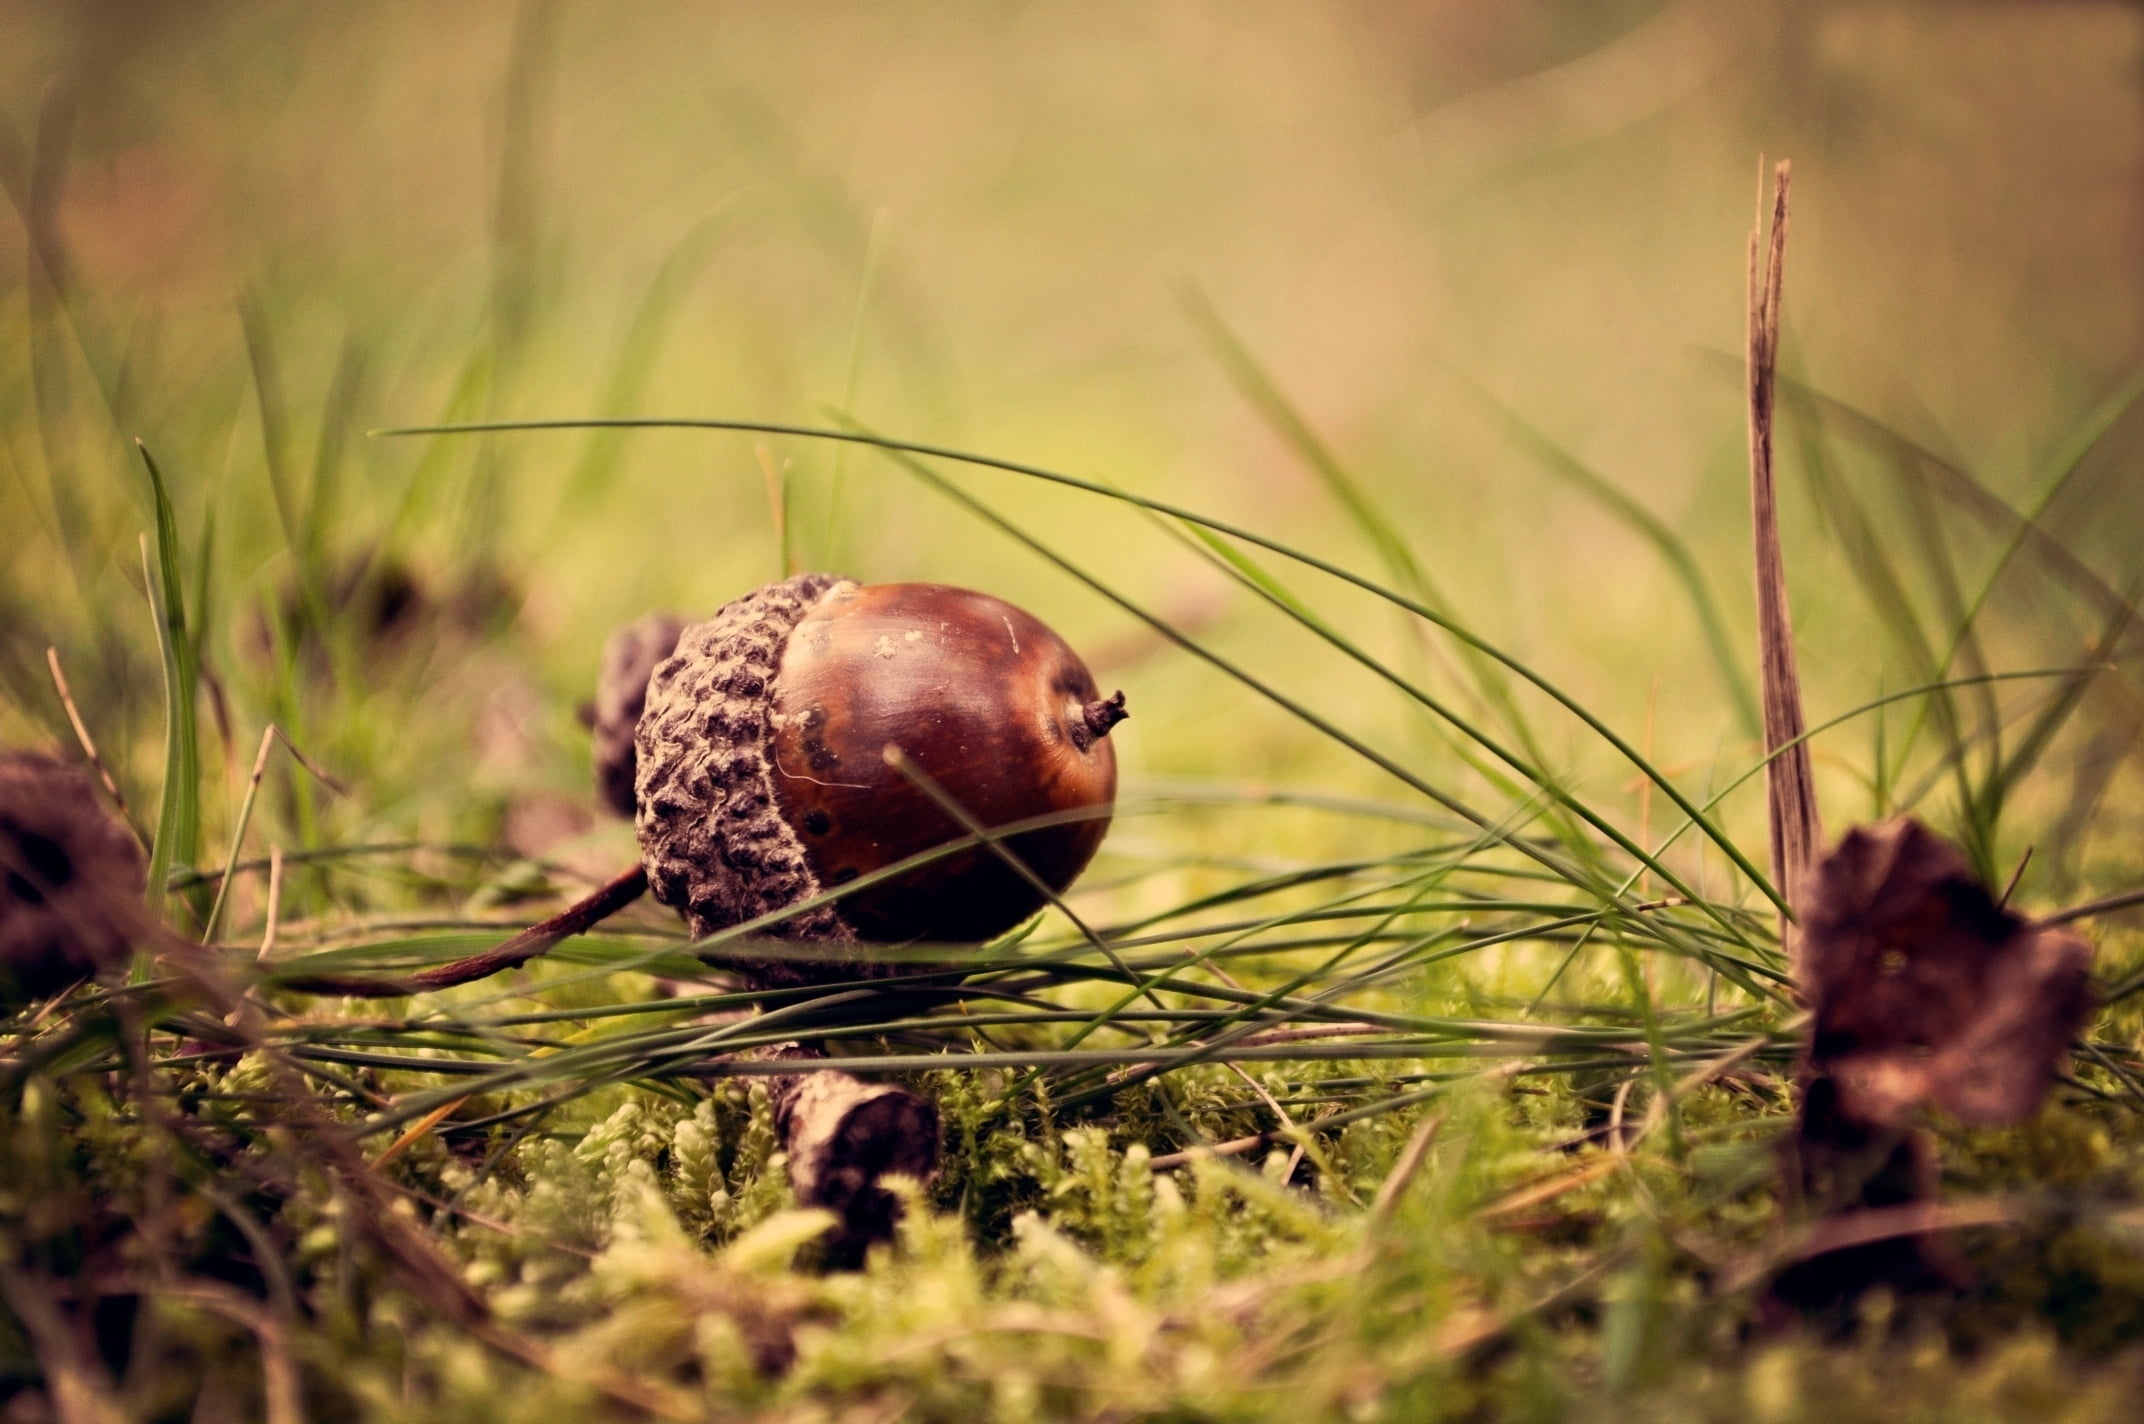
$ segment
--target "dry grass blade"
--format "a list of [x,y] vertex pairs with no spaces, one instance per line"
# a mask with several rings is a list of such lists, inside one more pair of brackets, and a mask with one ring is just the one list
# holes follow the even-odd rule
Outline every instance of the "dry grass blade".
[[1373,1222],[1382,1224],[1391,1218],[1408,1187],[1419,1172],[1449,1113],[1435,1112],[1425,1116],[1415,1129],[1375,1197],[1369,1213]]
[[[1749,433],[1762,704],[1766,753],[1774,756],[1767,768],[1770,862],[1773,881],[1788,906],[1797,905],[1801,886],[1823,840],[1808,747],[1779,535],[1773,461],[1774,379],[1779,341],[1784,248],[1789,212],[1790,163],[1782,162],[1775,169],[1773,210],[1767,242],[1760,222],[1749,241],[1748,372]],[[1781,939],[1792,964],[1796,958],[1796,934],[1790,918],[1781,914]]]
[[122,820],[142,840],[140,830],[134,826],[131,813],[121,789],[101,756],[75,701],[61,665],[56,646],[48,646],[46,652],[48,668],[66,714],[83,751]]

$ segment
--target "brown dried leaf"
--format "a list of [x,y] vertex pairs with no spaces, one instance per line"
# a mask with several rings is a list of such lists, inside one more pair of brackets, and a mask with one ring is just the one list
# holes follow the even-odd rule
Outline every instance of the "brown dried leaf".
[[131,956],[135,941],[147,927],[140,907],[146,870],[140,846],[124,825],[103,811],[93,781],[78,768],[32,753],[0,753],[0,1007],[48,995],[79,979],[116,972]]
[[1812,1085],[1827,1081],[1839,1117],[1877,1129],[1901,1127],[1923,1102],[1936,1104],[1968,1124],[1997,1125],[2020,1122],[2037,1110],[2090,1009],[2089,944],[2060,930],[2036,927],[1998,905],[1957,848],[1909,817],[1850,831],[1814,871],[1802,910],[1804,990],[1815,1015],[1807,1069]]

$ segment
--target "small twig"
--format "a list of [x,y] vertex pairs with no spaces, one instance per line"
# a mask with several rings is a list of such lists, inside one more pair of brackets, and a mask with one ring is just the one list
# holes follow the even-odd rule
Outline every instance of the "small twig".
[[648,888],[645,867],[636,864],[564,911],[528,928],[495,948],[412,975],[409,983],[422,992],[472,982],[519,966],[545,954],[562,941],[584,933],[638,899]]
[[1391,1217],[1412,1181],[1418,1173],[1448,1116],[1446,1111],[1427,1114],[1417,1126],[1380,1188],[1369,1210],[1372,1225],[1382,1224]]
[[234,877],[231,868],[237,863],[276,733],[275,725],[271,722],[264,730],[235,825],[232,843],[219,884],[201,933],[201,943],[212,944]]
[[[1789,908],[1798,904],[1803,881],[1822,844],[1822,829],[1808,748],[1778,524],[1773,459],[1774,381],[1779,343],[1784,248],[1788,223],[1790,164],[1781,161],[1775,169],[1773,207],[1768,242],[1763,242],[1762,219],[1749,238],[1747,358],[1749,443],[1762,702],[1767,768],[1770,866],[1776,889]],[[1780,937],[1791,967],[1798,959],[1798,936],[1789,912],[1780,914]]]
[[1265,1087],[1249,1074],[1240,1064],[1229,1062],[1225,1066],[1247,1085],[1266,1105],[1274,1114],[1283,1127],[1292,1130],[1297,1126],[1293,1118]]
[[74,699],[62,669],[56,646],[48,646],[47,653],[48,666],[60,699],[79,743],[124,823],[141,839],[141,833],[134,823],[123,793],[101,756]]
[[267,889],[263,938],[257,957],[258,961],[266,961],[274,948],[279,926],[283,868],[283,857],[280,844],[271,845],[269,860],[269,880]]
[[2144,904],[2144,888],[2138,888],[2092,901],[2040,918],[2034,922],[2036,927],[2053,927],[2083,919],[2096,917]]
[[1620,1170],[1625,1164],[1624,1156],[1616,1153],[1606,1153],[1581,1167],[1513,1190],[1478,1209],[1474,1214],[1476,1220],[1487,1222],[1513,1216]]
[[1997,901],[1998,908],[2006,907],[2022,878],[2034,854],[2035,846],[2027,846]]
[[1365,1023],[1340,1022],[1317,1025],[1275,1029],[1249,1034],[1231,1041],[1231,1046],[1242,1047],[1341,1037],[1357,1037],[1389,1034],[1395,1032],[1389,1026]]
[[1217,1158],[1241,1155],[1281,1140],[1284,1134],[1279,1132],[1262,1132],[1248,1136],[1154,1157],[1148,1163],[1153,1171],[1169,1170],[1186,1165],[1201,1158]]
[[371,1167],[375,1172],[406,1152],[466,1102],[466,1096],[446,1102],[412,1124],[372,1160]]
[[[1310,1122],[1303,1130],[1310,1133],[1328,1132],[1372,1116],[1426,1102],[1450,1090],[1455,1085],[1447,1083],[1381,1100],[1355,1108],[1333,1113]],[[1217,1144],[1200,1146],[1150,1159],[1150,1167],[1157,1171],[1173,1169],[1203,1157],[1237,1156],[1282,1139],[1288,1134],[1280,1132],[1264,1132]],[[1527,1061],[1522,1060],[1501,1065],[1484,1073],[1472,1076],[1469,1081],[1490,1084],[1509,1081],[1528,1069]]]
[[231,848],[201,935],[202,944],[212,943],[231,885],[264,774],[269,754],[275,743],[280,742],[301,767],[335,795],[347,794],[344,786],[309,760],[274,723],[268,723],[264,730],[235,825]]
[[1627,1100],[1636,1078],[1625,1078],[1619,1085],[1612,1100],[1609,1120],[1604,1138],[1611,1151],[1620,1156],[1628,1156],[1631,1146],[1624,1129]]
[[1274,1114],[1282,1127],[1296,1139],[1296,1146],[1280,1179],[1285,1182],[1291,1180],[1305,1150],[1296,1121],[1269,1091],[1238,1063],[1230,1062],[1225,1065],[1260,1098]]
[[[1228,972],[1224,965],[1209,958],[1203,962],[1203,966],[1225,985],[1240,992],[1245,990],[1244,985]],[[1182,952],[1188,959],[1199,960],[1201,952],[1187,945]]]

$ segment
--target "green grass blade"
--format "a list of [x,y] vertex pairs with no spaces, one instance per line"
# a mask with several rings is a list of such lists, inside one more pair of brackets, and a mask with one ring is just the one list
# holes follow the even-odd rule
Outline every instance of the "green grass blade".
[[1182,290],[1181,302],[1195,329],[1237,390],[1282,441],[1303,461],[1367,540],[1396,581],[1419,597],[1430,593],[1427,577],[1404,536],[1343,466],[1226,323],[1205,293],[1194,286]]
[[[163,901],[171,868],[192,865],[197,851],[200,820],[198,734],[196,708],[198,669],[193,641],[188,632],[183,593],[184,584],[175,514],[164,478],[145,444],[136,442],[149,479],[155,507],[155,557],[152,562],[146,539],[143,546],[144,569],[155,605],[157,637],[163,668],[166,707],[165,774],[148,881],[152,902]],[[205,898],[198,889],[180,893],[197,921],[206,911]]]
[[1579,459],[1474,380],[1455,368],[1452,373],[1465,391],[1494,416],[1513,440],[1533,455],[1544,469],[1583,492],[1654,547],[1686,592],[1723,685],[1733,704],[1744,735],[1754,740],[1762,734],[1756,697],[1718,606],[1689,546],[1651,510]]
[[[1415,557],[1404,535],[1343,465],[1198,288],[1184,288],[1183,303],[1192,322],[1239,393],[1320,482],[1372,546],[1394,584],[1420,603],[1446,610],[1450,604]],[[1545,764],[1546,758],[1497,661],[1484,658],[1479,649],[1462,642],[1460,652],[1482,695],[1497,712],[1532,761]],[[1564,826],[1573,845],[1580,840],[1573,827]],[[1410,622],[1409,631],[1419,637],[1419,626]]]
[[264,454],[264,466],[274,508],[287,545],[298,564],[297,571],[302,584],[310,584],[310,568],[302,562],[306,545],[303,514],[297,507],[290,462],[288,408],[271,332],[257,294],[248,291],[240,298],[238,309],[254,386]]
[[[605,381],[602,405],[610,413],[625,414],[639,402],[673,322],[681,310],[683,293],[706,265],[728,204],[700,222],[665,257],[636,305]],[[606,488],[623,451],[621,432],[601,430],[592,432],[586,447],[567,479],[559,503],[568,510],[580,508]]]
[[365,392],[369,368],[366,348],[353,333],[344,337],[330,381],[315,448],[305,512],[302,558],[307,567],[325,567],[329,542],[337,521],[342,469],[348,454],[348,438],[354,425],[356,413]]

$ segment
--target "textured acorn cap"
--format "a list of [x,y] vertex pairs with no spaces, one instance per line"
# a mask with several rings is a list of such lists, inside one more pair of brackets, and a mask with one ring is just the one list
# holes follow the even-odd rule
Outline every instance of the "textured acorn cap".
[[[818,896],[823,890],[795,833],[782,818],[772,783],[768,744],[773,683],[787,636],[813,605],[847,581],[828,574],[805,574],[758,589],[728,603],[709,620],[683,629],[672,654],[657,665],[649,683],[635,738],[636,829],[655,898],[681,912],[696,935],[707,935]],[[831,905],[784,920],[767,932],[775,937],[815,943],[854,943],[856,935]],[[743,967],[763,984],[776,986],[864,976],[871,968],[770,961]]]
[[686,620],[666,612],[655,612],[615,630],[603,648],[596,694],[589,714],[593,740],[593,763],[599,798],[621,816],[634,816],[636,803],[636,736],[653,670],[674,652]]
[[78,980],[115,971],[130,958],[133,932],[141,926],[140,902],[146,875],[141,848],[127,828],[100,808],[95,786],[84,772],[52,758],[25,753],[0,755],[0,1004],[14,1004],[53,993]]

